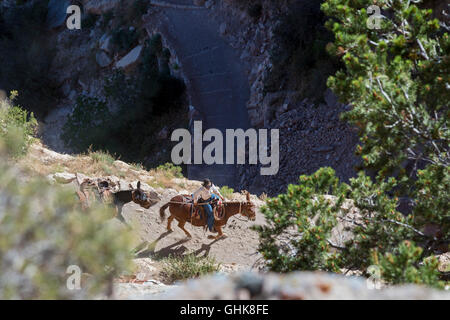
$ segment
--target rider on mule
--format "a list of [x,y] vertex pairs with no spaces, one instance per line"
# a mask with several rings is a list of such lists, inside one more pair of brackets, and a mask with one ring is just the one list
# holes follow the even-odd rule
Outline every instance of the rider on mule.
[[198,190],[193,193],[193,201],[195,206],[199,203],[208,203],[203,205],[202,204],[207,214],[207,224],[210,231],[213,232],[214,230],[213,225],[214,227],[214,216],[212,207],[210,203],[216,199],[220,198],[223,202],[224,199],[219,190],[209,179],[204,179],[202,186]]

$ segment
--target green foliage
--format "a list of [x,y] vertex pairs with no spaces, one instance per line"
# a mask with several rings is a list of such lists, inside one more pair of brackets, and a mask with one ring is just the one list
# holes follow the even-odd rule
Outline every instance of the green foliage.
[[[379,265],[382,271],[382,280],[392,284],[410,282],[441,287],[436,259],[432,255],[448,250],[450,220],[448,215],[450,199],[449,141],[450,137],[448,108],[449,94],[449,37],[432,16],[431,10],[419,9],[416,4],[408,1],[376,1],[383,11],[380,29],[368,29],[367,24],[368,15],[366,9],[373,1],[327,0],[322,5],[323,12],[331,18],[325,25],[334,33],[335,41],[327,45],[328,51],[342,61],[344,68],[328,79],[328,84],[342,101],[351,105],[351,110],[344,114],[344,118],[360,129],[361,145],[357,149],[363,160],[362,169],[370,169],[376,179],[366,176],[363,170],[348,184],[339,184],[333,173],[323,168],[310,177],[301,176],[299,186],[290,185],[287,193],[268,200],[264,212],[269,225],[258,229],[261,239],[260,249],[270,268],[277,271],[304,270],[330,270],[340,272],[357,269],[366,274],[370,264]],[[334,229],[344,222],[351,222],[351,237],[342,243],[332,243]],[[350,199],[358,212],[357,216],[342,216],[341,207],[344,198]],[[404,215],[397,211],[399,196],[409,199],[413,207],[410,215]],[[322,195],[333,194],[333,201],[326,203]],[[286,37],[297,35],[286,32]]]
[[265,91],[270,92],[276,92],[280,90],[293,90],[297,91],[304,97],[308,97],[317,100],[323,99],[323,93],[326,88],[326,83],[328,76],[334,73],[337,69],[338,64],[336,60],[329,57],[325,49],[327,42],[332,41],[332,35],[323,25],[325,21],[325,17],[320,11],[320,1],[310,1],[292,4],[285,16],[282,16],[274,29],[274,39],[275,43],[271,52],[271,61],[273,65],[265,81]]
[[196,278],[209,274],[217,272],[220,270],[220,264],[216,263],[214,259],[210,257],[199,257],[194,254],[187,254],[189,255],[177,256],[170,256],[162,260],[163,268],[162,272],[166,279],[170,282],[189,279]]
[[230,198],[234,192],[234,189],[227,186],[222,186],[219,191],[220,191],[220,192],[223,196],[225,198]]
[[[449,147],[450,138],[448,101],[450,97],[449,84],[450,61],[449,56],[450,43],[448,35],[433,16],[431,10],[419,8],[419,4],[403,1],[378,1],[384,16],[380,21],[380,29],[368,29],[367,24],[368,19],[367,6],[374,4],[370,1],[327,0],[322,6],[323,13],[333,18],[325,24],[335,34],[335,41],[328,46],[329,52],[341,59],[345,67],[328,80],[328,84],[341,100],[351,104],[351,109],[342,117],[359,128],[361,144],[357,149],[363,160],[362,168],[375,172],[377,183],[366,181],[370,188],[379,188],[385,208],[377,208],[381,220],[371,221],[372,225],[364,226],[367,233],[365,240],[357,236],[355,240],[362,249],[374,248],[375,242],[386,255],[406,249],[400,245],[402,239],[415,240],[423,249],[421,255],[425,258],[433,254],[448,250],[450,221],[449,217],[450,161]],[[404,196],[412,205],[412,214],[404,217],[394,212],[394,204],[387,196],[391,197]],[[367,250],[350,250],[358,265],[367,260]],[[388,281],[414,281],[391,272]],[[351,196],[356,197],[364,193],[362,184]],[[433,232],[424,232],[431,226],[435,228]],[[365,208],[356,198],[358,207]],[[396,177],[395,183],[389,186],[393,181],[392,176]],[[427,276],[424,282],[431,283]]]
[[[0,155],[0,271],[0,299],[84,299],[108,296],[112,293],[113,278],[129,270],[132,257],[131,252],[133,239],[130,233],[109,220],[114,214],[110,208],[102,206],[94,206],[86,212],[81,212],[79,202],[71,188],[53,187],[41,178],[23,180],[19,171],[13,167]],[[83,274],[81,280],[81,290],[68,290],[67,283],[73,284],[69,266],[78,266]],[[23,137],[19,134],[18,141]]]
[[416,228],[420,228],[426,224],[439,226],[439,230],[436,234],[437,240],[433,245],[431,249],[450,239],[450,202],[449,198],[450,182],[450,169],[441,166],[429,165],[426,169],[417,171],[418,178],[414,185],[414,189],[412,195],[415,200],[416,205],[414,211],[416,218],[414,224]]
[[0,139],[2,139],[6,148],[7,152],[10,156],[17,157],[23,155],[27,152],[29,146],[33,140],[33,135],[37,127],[37,122],[32,113],[30,114],[18,106],[12,106],[11,103],[17,98],[18,94],[16,91],[12,91],[9,100],[0,100]]
[[441,289],[444,288],[444,283],[438,280],[438,273],[437,269],[439,263],[436,257],[431,257],[422,261],[423,248],[417,247],[413,242],[407,241],[403,241],[395,252],[382,255],[377,252],[373,253],[372,261],[373,265],[379,266],[382,278],[386,281],[393,284],[411,283],[420,284],[436,287]]
[[[162,46],[161,35],[154,35],[144,46],[141,63],[138,67],[138,74],[131,76],[127,76],[121,71],[114,72],[105,82],[104,90],[106,101],[100,101],[94,98],[84,97],[79,98],[73,112],[64,128],[63,140],[78,151],[85,151],[92,146],[92,151],[105,150],[129,162],[141,162],[150,167],[154,164],[146,162],[148,156],[161,148],[161,143],[157,139],[156,134],[165,127],[177,122],[178,128],[185,112],[181,108],[184,104],[184,96],[185,86],[183,81],[171,75],[169,64],[170,52]],[[158,164],[169,160],[171,155],[165,152],[165,156],[158,160]],[[180,117],[173,117],[173,113],[180,113]]]
[[112,117],[112,116],[105,102],[95,98],[82,95],[77,98],[75,107],[72,113],[68,118],[66,123],[63,128],[63,132],[61,137],[77,151],[79,152],[87,150],[92,146],[100,146],[108,143],[109,137],[109,133],[107,129]]
[[[318,270],[338,271],[337,260],[337,255],[330,250],[329,238],[332,230],[337,224],[337,215],[344,200],[344,196],[348,186],[341,184],[335,176],[334,170],[330,168],[323,168],[310,176],[301,176],[299,185],[289,185],[287,193],[266,201],[266,205],[261,209],[268,224],[264,226],[258,226],[254,228],[259,232],[260,240],[259,250],[267,262],[268,267],[273,271],[284,272],[295,270]],[[332,200],[324,195],[338,195]]]
[[114,163],[115,159],[112,155],[107,152],[97,151],[95,152],[90,152],[89,155],[95,162],[100,163],[107,165],[111,165]]
[[183,178],[182,169],[181,167],[168,162],[169,163],[166,163],[157,167],[157,170],[164,173],[167,177],[176,178]]
[[328,47],[331,54],[337,54],[346,67],[328,80],[328,84],[342,100],[352,104],[352,109],[343,116],[346,120],[360,128],[361,144],[358,151],[363,157],[365,167],[376,171],[381,179],[392,174],[398,176],[400,185],[406,189],[410,188],[418,168],[431,164],[436,168],[449,166],[450,160],[449,150],[450,138],[448,102],[450,98],[449,82],[450,66],[449,52],[450,44],[448,34],[442,31],[437,20],[432,19],[431,10],[418,8],[415,3],[404,1],[377,1],[387,19],[381,19],[381,29],[368,29],[366,25],[368,17],[366,9],[373,1],[364,1],[328,0],[322,6],[323,11],[333,19],[327,22],[327,27],[335,33],[335,42]]
[[415,235],[411,226],[413,220],[411,216],[404,216],[396,210],[398,199],[389,196],[389,192],[396,187],[396,181],[393,177],[386,182],[373,183],[371,178],[360,172],[357,178],[350,179],[350,191],[347,197],[353,200],[353,205],[359,210],[360,216],[352,231],[355,237],[345,243],[346,250],[340,257],[340,263],[344,268],[351,269],[357,268],[364,271],[368,268],[369,264],[371,251],[376,249],[380,252],[389,252],[396,249],[398,244],[405,239],[413,239]]
[[[368,269],[374,262],[373,257],[378,256],[390,257],[391,253],[399,252],[404,255],[404,248],[402,244],[405,239],[416,240],[423,246],[433,239],[414,228],[414,216],[404,216],[396,210],[397,200],[387,195],[396,185],[396,181],[393,177],[386,182],[374,183],[362,171],[357,178],[350,179],[350,184],[340,183],[331,168],[322,168],[312,175],[300,177],[299,185],[289,185],[287,192],[275,198],[267,199],[262,211],[267,221],[267,225],[255,227],[260,237],[259,250],[271,270],[278,272],[287,272],[295,270],[324,270],[342,273],[347,270],[359,270],[368,275]],[[387,270],[380,276],[387,283],[418,282],[434,285],[439,283],[439,272],[433,259],[428,257],[432,252],[420,249],[420,259],[399,258],[400,266],[394,260],[392,267],[384,264],[380,267]],[[426,266],[416,271],[417,278],[399,276],[392,268],[416,270],[418,263],[422,263]],[[350,223],[352,227],[346,227],[343,231],[350,231],[351,236],[336,243],[336,235],[344,222]],[[350,206],[358,209],[357,216],[347,215]],[[381,257],[378,261],[385,261]]]

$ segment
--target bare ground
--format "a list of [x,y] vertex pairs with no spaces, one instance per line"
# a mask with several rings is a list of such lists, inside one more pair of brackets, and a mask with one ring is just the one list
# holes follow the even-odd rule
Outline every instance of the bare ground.
[[[172,224],[173,232],[167,232],[167,219],[161,221],[158,209],[178,193],[171,190],[161,195],[162,199],[159,203],[147,210],[133,204],[129,204],[124,207],[124,217],[133,227],[139,235],[142,242],[139,246],[137,258],[160,258],[172,255],[183,255],[193,253],[199,256],[207,256],[212,257],[226,268],[237,270],[249,270],[257,267],[257,263],[261,256],[257,251],[258,243],[258,234],[249,227],[264,223],[264,219],[258,208],[264,203],[255,197],[251,200],[258,206],[256,221],[248,221],[246,217],[239,215],[233,216],[223,230],[226,236],[216,240],[206,238],[210,233],[199,227],[194,227],[187,222],[186,229],[192,234],[192,238],[188,238],[178,226],[176,220]],[[166,208],[166,218],[170,215]]]

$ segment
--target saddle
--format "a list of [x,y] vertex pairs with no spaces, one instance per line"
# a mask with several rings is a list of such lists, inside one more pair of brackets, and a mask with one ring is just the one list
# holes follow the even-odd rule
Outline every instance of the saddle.
[[[193,206],[193,200],[191,195],[182,195],[184,202],[189,203],[191,204],[191,208],[190,212],[191,218],[200,219],[204,216],[205,212],[204,206],[203,205]],[[220,200],[215,200],[210,203],[213,209],[214,218],[217,220],[218,219],[222,219],[225,215],[225,211],[224,206],[221,202]]]
[[80,186],[80,188],[77,192],[78,196],[82,203],[82,209],[85,210],[91,206],[95,202],[102,203],[106,205],[111,205],[113,202],[113,187],[116,185],[109,180],[103,180],[98,179],[97,181],[86,178],[83,181]]

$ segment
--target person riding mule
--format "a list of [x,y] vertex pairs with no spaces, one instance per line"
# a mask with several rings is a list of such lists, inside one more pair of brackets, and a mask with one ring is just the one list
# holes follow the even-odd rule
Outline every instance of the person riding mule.
[[[190,233],[184,228],[186,222],[190,222],[192,226],[203,227],[207,224],[207,217],[193,217],[191,213],[191,209],[194,205],[192,201],[190,201],[189,196],[183,195],[178,195],[174,197],[160,208],[160,215],[162,222],[165,218],[165,210],[169,207],[170,215],[167,224],[167,231],[172,232],[171,225],[174,219],[178,221],[178,227],[182,229],[188,237],[192,237]],[[215,237],[211,235],[207,237],[217,239],[225,235],[222,231],[222,227],[226,225],[229,219],[236,214],[240,214],[246,217],[251,221],[255,221],[256,217],[255,205],[250,201],[250,193],[246,192],[246,202],[236,201],[228,201],[223,203],[224,210],[224,214],[223,218],[215,219],[214,224],[214,228],[219,234]]]
[[212,232],[216,231],[213,229],[214,221],[213,206],[219,198],[223,201],[224,199],[217,187],[208,179],[204,179],[202,186],[198,190],[193,193],[192,197],[194,206],[197,206],[199,202],[207,214],[207,223],[208,229]]

